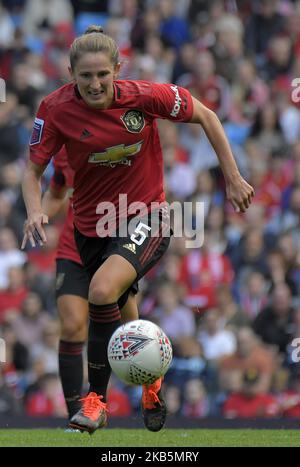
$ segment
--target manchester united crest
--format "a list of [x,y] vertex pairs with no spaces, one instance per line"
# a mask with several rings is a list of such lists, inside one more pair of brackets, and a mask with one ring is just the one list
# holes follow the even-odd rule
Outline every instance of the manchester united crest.
[[121,120],[122,120],[127,130],[132,133],[140,133],[143,129],[145,125],[145,121],[144,116],[142,112],[138,110],[129,110],[125,112],[125,114],[121,116]]

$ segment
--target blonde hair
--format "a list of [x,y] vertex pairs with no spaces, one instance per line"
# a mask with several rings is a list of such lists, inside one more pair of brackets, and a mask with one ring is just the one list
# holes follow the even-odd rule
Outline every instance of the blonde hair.
[[84,34],[74,40],[71,46],[70,53],[70,60],[71,68],[74,70],[77,62],[82,55],[90,52],[95,53],[100,52],[104,52],[108,54],[113,64],[116,65],[119,63],[119,53],[117,45],[115,41],[109,36],[105,34],[101,26],[91,25],[87,29]]

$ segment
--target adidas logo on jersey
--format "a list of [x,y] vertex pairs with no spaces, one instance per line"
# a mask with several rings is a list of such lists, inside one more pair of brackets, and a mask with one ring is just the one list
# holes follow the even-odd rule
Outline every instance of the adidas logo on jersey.
[[84,129],[81,134],[80,139],[81,140],[85,139],[91,136],[92,136],[90,132],[86,129]]
[[125,248],[126,248],[133,253],[136,254],[136,245],[134,244],[126,244],[122,246]]

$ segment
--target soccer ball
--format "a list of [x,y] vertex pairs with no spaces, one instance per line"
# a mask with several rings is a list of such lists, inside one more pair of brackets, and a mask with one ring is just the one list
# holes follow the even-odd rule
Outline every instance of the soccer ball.
[[172,361],[172,347],[168,338],[159,326],[147,320],[136,320],[127,323],[119,327],[114,333],[109,341],[108,350],[108,359],[111,367],[114,372],[124,383],[137,385],[151,384],[157,379],[166,373]]

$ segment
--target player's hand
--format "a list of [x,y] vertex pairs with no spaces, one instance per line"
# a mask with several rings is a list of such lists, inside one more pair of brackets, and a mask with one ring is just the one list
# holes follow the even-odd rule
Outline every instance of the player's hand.
[[254,194],[254,188],[250,185],[239,175],[238,177],[232,180],[226,182],[226,190],[227,198],[233,206],[236,212],[245,212],[250,205],[252,201]]
[[48,216],[42,213],[38,213],[40,214],[35,214],[29,217],[24,223],[23,232],[24,234],[21,246],[21,249],[24,249],[28,240],[33,248],[38,245],[43,246],[47,241],[46,235],[44,230],[43,225],[48,224]]

